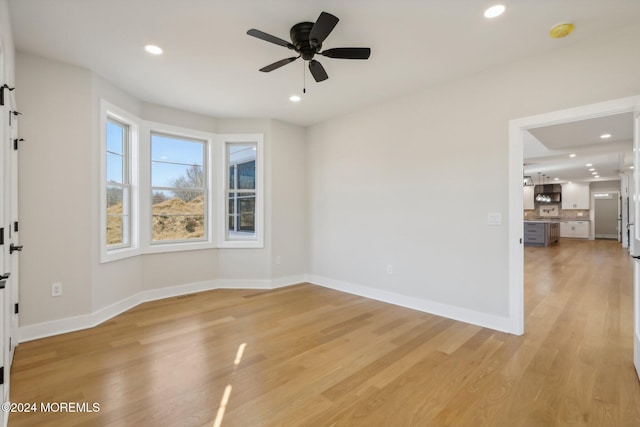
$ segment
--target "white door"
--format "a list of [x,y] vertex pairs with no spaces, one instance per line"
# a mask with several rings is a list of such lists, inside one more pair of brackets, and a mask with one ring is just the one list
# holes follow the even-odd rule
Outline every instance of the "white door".
[[640,111],[634,112],[634,150],[635,154],[634,159],[633,199],[635,218],[631,241],[632,255],[635,259],[634,266],[634,290],[633,294],[634,304],[634,363],[638,377],[640,378],[640,151]]
[[[18,123],[16,109],[15,97],[12,91],[5,88],[3,92],[2,102],[0,106],[0,213],[0,274],[2,278],[0,287],[0,376],[2,380],[0,386],[0,399],[4,402],[9,402],[9,381],[11,364],[15,347],[17,343],[18,320],[17,316],[18,278],[18,254],[21,249],[18,239],[19,224],[18,219],[18,193],[18,151],[15,144],[18,139]],[[3,59],[2,41],[0,39],[0,85],[4,86],[7,82]],[[0,419],[6,426],[6,412],[1,412]]]
[[[9,369],[6,365],[6,358],[8,345],[5,334],[7,321],[6,318],[6,300],[5,302],[6,288],[11,284],[10,271],[10,263],[7,234],[5,229],[7,224],[10,207],[8,206],[7,193],[8,180],[7,167],[9,162],[7,158],[10,133],[8,122],[9,109],[8,91],[4,90],[3,97],[3,101],[0,106],[0,220],[0,275],[2,279],[0,283],[0,374],[1,378],[0,384],[0,399],[4,402],[8,402],[8,379],[7,377]],[[0,85],[4,85],[5,82],[2,40],[0,38]],[[5,426],[8,414],[4,411],[0,411],[0,420]]]
[[[10,128],[9,159],[9,177],[6,177],[9,181],[7,188],[7,196],[9,199],[9,222],[8,226],[10,232],[9,245],[15,249],[9,256],[11,265],[9,271],[11,272],[10,285],[5,292],[6,304],[8,311],[4,318],[8,320],[6,331],[8,337],[8,360],[7,364],[10,368],[13,358],[15,346],[18,344],[18,325],[19,307],[18,303],[19,263],[19,254],[22,247],[19,240],[18,197],[18,158],[20,149],[23,143],[18,136],[18,121],[17,117],[12,120]],[[15,108],[13,101],[12,108]]]

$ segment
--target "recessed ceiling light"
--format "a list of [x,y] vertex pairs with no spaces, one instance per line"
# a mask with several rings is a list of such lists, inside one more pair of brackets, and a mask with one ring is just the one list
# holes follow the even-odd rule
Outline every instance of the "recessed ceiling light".
[[592,175],[596,175],[599,173],[596,172],[592,172]]
[[555,179],[554,177],[554,181],[558,181],[560,179],[556,177]]
[[293,95],[289,97],[289,100],[292,102],[299,102],[301,99],[301,97],[297,95]]
[[147,52],[154,55],[159,55],[163,54],[163,49],[155,45],[145,45],[145,47],[144,47]]
[[484,11],[484,16],[487,18],[495,18],[499,16],[504,13],[505,9],[506,9],[504,5],[500,4],[499,4],[491,6]]
[[571,154],[568,156],[572,158],[576,157],[576,154]]
[[611,137],[612,135],[608,133],[607,133],[600,135],[600,138],[603,139],[607,139]]
[[629,169],[634,169],[634,166],[630,166]]
[[600,176],[599,175],[595,175],[594,178],[600,178]]
[[590,168],[589,171],[595,171],[595,168]]
[[592,163],[588,163],[584,166],[589,167],[593,166]]

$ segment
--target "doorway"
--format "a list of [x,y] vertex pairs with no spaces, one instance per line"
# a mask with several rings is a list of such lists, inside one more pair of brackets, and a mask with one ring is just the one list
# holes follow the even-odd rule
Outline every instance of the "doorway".
[[592,194],[593,218],[593,234],[595,239],[604,239],[622,241],[621,230],[621,219],[620,192],[597,192]]
[[523,156],[526,131],[531,129],[597,118],[635,111],[640,102],[640,96],[631,97],[554,112],[509,121],[509,191],[510,195],[509,212],[509,304],[510,332],[516,334],[523,334],[525,330],[524,319],[524,250],[522,242],[524,213],[522,208],[524,204],[522,185],[523,173]]

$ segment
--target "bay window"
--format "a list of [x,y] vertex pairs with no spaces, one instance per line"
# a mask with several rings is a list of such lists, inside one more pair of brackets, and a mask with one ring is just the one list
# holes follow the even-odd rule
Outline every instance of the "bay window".
[[263,248],[263,136],[258,134],[238,134],[220,135],[145,121],[129,114],[102,100],[101,111],[101,262],[107,262],[141,254],[212,248]]

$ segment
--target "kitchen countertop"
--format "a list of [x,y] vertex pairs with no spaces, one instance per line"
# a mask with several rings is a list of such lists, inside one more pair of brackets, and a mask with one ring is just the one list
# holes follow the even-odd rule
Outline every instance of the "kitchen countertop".
[[535,220],[524,220],[525,223],[558,223],[561,221],[557,219],[537,219]]

